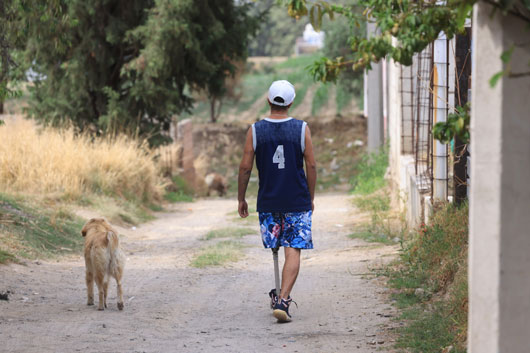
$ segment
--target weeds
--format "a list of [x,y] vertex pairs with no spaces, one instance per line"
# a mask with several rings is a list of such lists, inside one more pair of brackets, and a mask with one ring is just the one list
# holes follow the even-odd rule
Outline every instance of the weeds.
[[156,204],[150,204],[148,210],[144,205],[134,202],[127,202],[127,201],[100,195],[93,195],[88,197],[88,205],[92,208],[97,209],[102,214],[111,222],[120,224],[125,223],[135,225],[154,219],[154,218],[150,211],[151,210],[155,211],[161,208]]
[[16,262],[16,257],[12,254],[6,251],[2,250],[0,250],[0,264],[6,264],[12,262]]
[[244,236],[256,233],[256,229],[246,228],[240,228],[233,227],[229,228],[222,228],[213,230],[208,232],[201,240],[209,240],[219,238],[229,238],[231,237],[236,238],[240,238]]
[[398,306],[405,309],[401,318],[409,323],[402,331],[396,346],[402,348],[409,348],[412,352],[431,353],[439,352],[451,345],[455,348],[450,352],[465,352],[465,343],[467,327],[467,310],[468,306],[467,285],[467,250],[468,228],[468,205],[457,207],[452,204],[438,205],[438,209],[429,225],[421,225],[417,233],[404,246],[399,264],[388,271],[389,285],[399,291],[393,296]]
[[395,243],[396,239],[402,239],[407,230],[401,214],[396,218],[396,214],[391,211],[390,206],[391,200],[389,192],[385,187],[386,183],[384,177],[388,163],[388,157],[385,149],[378,153],[364,155],[359,163],[356,167],[357,173],[352,182],[354,186],[353,192],[358,195],[352,200],[356,207],[362,212],[368,213],[370,217],[370,221],[359,226],[359,231],[349,235],[352,238],[360,238],[368,242]]
[[[80,251],[83,243],[83,239],[79,233],[84,221],[63,209],[56,210],[44,207],[37,208],[31,207],[25,203],[22,199],[16,199],[0,194],[0,213],[2,216],[0,220],[0,233],[7,237],[10,241],[17,240],[17,244],[10,251],[13,255],[28,258],[34,258],[41,255],[48,256],[57,255],[65,253],[72,253]],[[3,257],[9,256],[4,254]]]
[[164,199],[171,203],[184,202],[191,202],[193,201],[193,197],[179,190],[180,191],[172,192],[168,192],[164,195]]
[[312,103],[311,113],[314,117],[322,107],[326,105],[329,99],[329,87],[327,84],[321,83],[318,87],[313,98]]
[[230,262],[237,262],[244,256],[242,250],[244,245],[238,242],[230,240],[225,240],[211,246],[209,246],[203,249],[195,256],[191,262],[191,266],[199,268],[202,268],[210,266],[222,266]]
[[355,176],[350,181],[354,194],[366,195],[374,192],[384,187],[387,184],[384,178],[388,165],[388,153],[387,148],[383,148],[379,153],[374,153],[366,154],[362,157],[360,162],[356,166]]

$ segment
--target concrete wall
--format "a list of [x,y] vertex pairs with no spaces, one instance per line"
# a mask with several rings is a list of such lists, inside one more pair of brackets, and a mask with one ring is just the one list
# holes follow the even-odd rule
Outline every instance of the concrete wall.
[[[403,141],[403,128],[411,129],[411,123],[409,115],[405,120],[406,126],[402,126],[402,103],[409,105],[413,104],[412,95],[402,94],[400,78],[402,74],[401,65],[390,60],[387,65],[386,77],[388,90],[387,112],[388,116],[389,152],[390,183],[394,192],[393,196],[397,197],[397,202],[402,210],[406,211],[407,223],[413,227],[417,225],[422,221],[424,202],[417,180],[413,155],[408,153],[403,153],[402,147]],[[413,65],[412,68],[405,68],[409,71],[408,75],[411,76],[410,69],[416,76],[417,66]],[[411,144],[411,133],[404,137],[407,144]],[[411,87],[403,87],[408,91]],[[416,86],[415,81],[414,79],[413,86]],[[402,101],[407,98],[410,101]],[[408,113],[410,115],[410,106]]]
[[[368,121],[367,127],[368,133],[368,138],[367,149],[371,152],[376,152],[383,146],[384,140],[384,128],[383,105],[383,80],[382,61],[378,63],[373,63],[371,70],[367,71],[365,82],[365,99],[364,103],[366,108],[366,114]],[[368,37],[370,37],[377,33],[377,28],[375,23],[368,22],[367,25],[367,31]]]
[[[488,80],[503,68],[500,55],[514,43],[528,43],[530,32],[523,22],[511,16],[503,17],[498,10],[493,17],[490,5],[479,2],[474,8],[473,31],[473,81],[471,130],[471,168],[473,172],[470,194],[470,256],[469,260],[470,288],[470,299],[468,353],[526,353],[530,351],[530,77],[504,78],[492,89],[489,85]],[[529,72],[530,50],[527,45],[525,49],[517,48],[512,56],[512,72]]]

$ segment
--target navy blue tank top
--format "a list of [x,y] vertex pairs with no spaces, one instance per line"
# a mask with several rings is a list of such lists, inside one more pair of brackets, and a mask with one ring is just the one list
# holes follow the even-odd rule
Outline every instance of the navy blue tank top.
[[252,125],[253,145],[256,157],[256,163],[259,175],[259,187],[257,205],[257,212],[303,212],[311,210],[312,206],[311,199],[303,166],[303,159],[305,147],[305,133],[306,123],[300,120],[289,118],[278,120],[266,118]]

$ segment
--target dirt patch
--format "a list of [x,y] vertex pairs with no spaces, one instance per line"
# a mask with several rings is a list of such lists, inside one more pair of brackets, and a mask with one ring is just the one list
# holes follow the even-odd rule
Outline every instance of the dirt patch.
[[[366,130],[366,120],[359,115],[343,116],[323,116],[306,118],[311,131],[318,168],[319,191],[335,190],[337,191],[349,189],[349,180],[353,174],[355,165],[364,149]],[[237,174],[246,134],[251,124],[243,123],[225,123],[223,124],[194,124],[193,132],[195,167],[199,178],[203,178],[208,173],[215,172],[225,176],[230,186],[228,195],[234,195],[237,191]],[[256,178],[257,174],[254,170],[250,185],[250,194],[255,194],[257,189]]]
[[313,229],[315,250],[303,252],[301,272],[292,295],[298,306],[292,309],[293,323],[278,325],[270,313],[268,293],[274,282],[271,252],[263,249],[256,224],[254,234],[242,237],[245,255],[239,262],[223,267],[191,268],[190,261],[204,243],[203,237],[208,231],[222,227],[238,227],[231,214],[236,206],[235,200],[205,200],[179,205],[169,212],[160,214],[158,219],[136,229],[118,228],[127,257],[123,282],[125,309],[121,313],[116,306],[116,286],[111,281],[109,291],[109,308],[102,312],[86,305],[86,291],[84,281],[84,266],[81,255],[51,261],[2,267],[0,283],[13,293],[9,302],[0,300],[0,333],[4,350],[10,352],[159,352],[164,351],[195,352],[360,352],[391,352],[392,338],[390,331],[400,323],[390,321],[395,312],[390,305],[384,303],[385,291],[379,280],[370,278],[369,269],[391,260],[398,250],[395,246],[371,246],[361,241],[347,238],[356,215],[348,196],[336,195],[317,195]]

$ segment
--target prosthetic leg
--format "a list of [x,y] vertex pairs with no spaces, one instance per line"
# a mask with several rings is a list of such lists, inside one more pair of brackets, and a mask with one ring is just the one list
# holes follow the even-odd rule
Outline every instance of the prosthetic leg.
[[278,254],[279,248],[273,248],[272,250],[273,254],[274,268],[275,282],[275,286],[276,296],[279,297],[280,295],[280,282],[279,265]]

